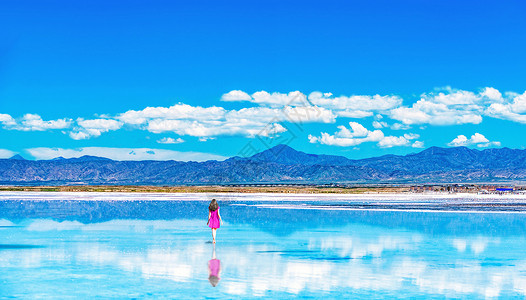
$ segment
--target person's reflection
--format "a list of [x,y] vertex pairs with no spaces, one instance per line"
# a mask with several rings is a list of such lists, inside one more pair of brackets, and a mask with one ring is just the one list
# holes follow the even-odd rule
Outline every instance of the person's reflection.
[[214,287],[218,284],[220,279],[221,265],[220,260],[216,258],[215,244],[214,243],[213,250],[212,259],[208,262],[209,276],[209,280],[211,285]]

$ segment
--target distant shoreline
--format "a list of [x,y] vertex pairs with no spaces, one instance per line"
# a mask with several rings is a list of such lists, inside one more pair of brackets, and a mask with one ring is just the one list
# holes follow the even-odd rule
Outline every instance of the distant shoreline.
[[[252,194],[259,193],[282,194],[410,194],[414,195],[421,194],[488,194],[492,195],[507,194],[511,193],[501,193],[495,190],[495,188],[502,185],[495,185],[491,187],[484,185],[431,185],[425,186],[417,185],[395,186],[380,186],[370,185],[340,187],[342,186],[304,185],[281,185],[277,184],[273,185],[243,185],[239,186],[231,185],[176,186],[143,186],[121,185],[80,185],[58,186],[54,185],[46,186],[30,186],[0,185],[0,192],[18,191],[23,192],[89,192],[126,193],[243,193]],[[516,187],[511,194],[525,194],[524,187]]]
[[411,187],[351,187],[347,188],[333,187],[305,186],[221,186],[217,185],[203,186],[137,186],[121,185],[117,186],[101,185],[88,185],[84,186],[0,186],[0,191],[53,192],[102,192],[135,193],[270,193],[319,194],[357,194],[380,193],[384,194],[393,193],[408,193]]

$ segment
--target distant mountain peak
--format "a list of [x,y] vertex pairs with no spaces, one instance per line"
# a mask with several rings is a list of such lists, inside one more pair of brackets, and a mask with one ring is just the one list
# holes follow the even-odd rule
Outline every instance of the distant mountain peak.
[[300,154],[304,154],[306,153],[296,150],[289,146],[284,144],[279,144],[279,145],[269,148],[259,153],[252,156],[252,158],[264,155],[264,156],[269,154],[274,155],[278,155],[282,153],[285,154],[294,154],[292,155]]
[[250,157],[249,159],[255,161],[261,161],[283,163],[295,163],[309,155],[303,152],[294,149],[287,145],[281,144],[265,150]]
[[108,158],[95,156],[87,155],[82,156],[77,158],[72,158],[72,160],[79,161],[113,161],[113,160]]
[[15,160],[27,160],[19,154],[17,154],[15,155],[8,159]]
[[342,156],[309,154],[301,151],[296,150],[289,146],[284,144],[280,144],[256,154],[250,157],[249,160],[255,161],[270,162],[289,165],[296,165],[294,164],[303,165],[348,165],[352,161]]

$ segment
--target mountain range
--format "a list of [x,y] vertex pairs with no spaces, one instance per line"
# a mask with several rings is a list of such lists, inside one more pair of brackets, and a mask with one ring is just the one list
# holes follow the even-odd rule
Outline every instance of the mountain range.
[[390,155],[354,160],[341,156],[308,154],[294,149],[286,145],[279,145],[249,157],[236,156],[223,161],[188,162],[174,161],[119,161],[93,156],[85,156],[78,158],[57,158],[50,160],[26,160],[19,155],[8,159],[0,159],[0,184],[25,185],[29,184],[42,185],[91,184],[153,185],[218,184],[267,183],[303,183],[316,184],[339,183],[456,183],[506,181],[526,180],[526,150],[498,148],[479,150],[462,147],[447,148],[431,147],[420,152],[406,155]]

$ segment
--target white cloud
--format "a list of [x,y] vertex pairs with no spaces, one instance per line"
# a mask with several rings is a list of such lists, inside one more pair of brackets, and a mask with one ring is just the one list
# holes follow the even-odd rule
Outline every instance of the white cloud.
[[223,160],[227,158],[222,156],[208,153],[196,152],[184,152],[162,149],[140,148],[120,148],[98,147],[87,147],[74,149],[54,148],[40,147],[38,148],[31,148],[27,150],[32,156],[39,160],[49,160],[57,157],[72,158],[76,158],[87,155],[109,158],[110,159],[123,161],[130,160],[134,161],[141,160],[157,160],[162,161],[166,160],[189,161]]
[[276,136],[280,133],[286,132],[288,130],[285,128],[280,124],[276,123],[271,123],[273,124],[270,124],[264,128],[259,132],[258,133],[259,136],[270,137]]
[[405,124],[399,123],[395,123],[389,127],[393,130],[407,130],[411,128],[411,126]]
[[166,144],[177,144],[186,142],[181,138],[178,138],[176,139],[168,137],[164,137],[164,138],[157,140],[157,143]]
[[443,92],[423,94],[420,100],[415,103],[411,106],[403,106],[392,109],[389,115],[392,119],[400,121],[405,125],[420,124],[443,125],[474,124],[479,124],[484,116],[503,119],[521,123],[526,123],[526,116],[521,113],[526,113],[526,91],[523,95],[507,92],[504,97],[501,92],[494,88],[490,87],[486,87],[478,93],[447,88]]
[[479,124],[482,120],[482,115],[494,116],[490,113],[485,113],[486,107],[498,104],[504,101],[502,94],[496,89],[488,86],[478,93],[447,88],[443,92],[423,94],[420,100],[409,107],[403,106],[393,109],[390,113],[390,117],[407,125],[418,124],[445,125],[472,124]]
[[[156,133],[171,132],[182,136],[187,135],[201,138],[228,135],[238,135],[250,137],[254,137],[271,124],[282,122],[302,123],[307,122],[318,122],[329,123],[335,121],[336,115],[329,110],[310,105],[306,106],[288,106],[281,108],[260,106],[256,107],[244,108],[237,110],[227,110],[221,107],[195,107],[180,103],[170,107],[151,107],[138,111],[131,110],[117,116],[117,119],[121,121],[126,125]],[[253,94],[254,101],[271,104],[288,103],[293,99],[305,97],[300,92],[292,92],[288,94],[258,92]],[[233,91],[223,96],[230,101],[244,97],[241,91]],[[284,131],[283,126],[273,125],[277,131]]]
[[309,95],[308,99],[314,104],[326,108],[338,110],[350,110],[373,111],[384,111],[392,109],[402,104],[402,100],[399,96],[363,95],[344,96],[334,97],[333,98],[331,93],[322,94],[321,92],[314,92]]
[[377,142],[381,141],[384,137],[383,131],[378,130],[370,131],[368,130],[360,124],[355,122],[349,122],[350,129],[344,126],[338,126],[339,131],[332,135],[322,132],[320,137],[309,135],[308,138],[310,143],[318,143],[328,145],[340,146],[344,147],[351,146],[355,146],[365,142]]
[[386,127],[388,127],[388,124],[386,122],[378,121],[373,121],[373,123],[372,124],[375,129],[380,129]]
[[384,148],[389,148],[397,146],[409,146],[411,140],[419,138],[418,134],[409,133],[411,134],[404,134],[404,136],[386,136],[381,140],[378,142],[378,146]]
[[273,92],[275,93],[269,93],[265,91],[260,91],[252,94],[253,102],[260,104],[266,104],[278,106],[289,106],[293,105],[300,106],[308,106],[307,97],[302,93],[298,91],[289,92],[288,94]]
[[8,118],[6,123],[3,124],[8,125],[7,129],[10,129],[24,131],[44,131],[52,129],[64,129],[70,127],[72,120],[70,119],[61,119],[45,121],[37,114],[26,114],[17,122],[13,122],[13,119]]
[[127,124],[134,125],[140,125],[145,124],[152,119],[177,120],[198,120],[207,121],[223,119],[226,112],[225,108],[213,106],[211,107],[191,106],[183,103],[179,103],[170,107],[148,107],[140,111],[130,110],[117,116],[116,119],[117,119]]
[[415,141],[411,146],[411,147],[416,148],[424,148],[424,143],[420,141]]
[[480,133],[474,133],[476,134],[472,135],[471,139],[470,139],[473,144],[484,143],[486,143],[490,141]]
[[225,94],[221,97],[221,101],[251,101],[252,99],[252,97],[248,94],[240,90],[233,90]]
[[489,106],[485,111],[486,115],[491,117],[508,120],[520,123],[526,123],[526,115],[522,114],[526,112],[526,92],[520,95],[516,94],[508,94],[512,96],[512,100],[511,100],[506,103],[494,103]]
[[516,95],[513,99],[513,101],[511,105],[511,110],[516,113],[525,113],[526,111],[526,92],[525,92],[521,95]]
[[[339,131],[338,131],[333,135],[323,132],[318,136],[309,135],[308,138],[310,143],[318,143],[327,145],[342,146],[342,147],[355,146],[367,142],[377,142],[378,147],[387,148],[398,146],[409,146],[411,140],[419,138],[419,134],[407,134],[398,137],[394,136],[385,136],[381,130],[377,130],[371,131],[367,129],[362,125],[356,122],[349,122],[350,129],[344,126],[338,126]],[[416,143],[417,146],[422,144]]]
[[216,138],[210,137],[199,137],[198,141],[199,140],[201,142],[205,142],[209,140],[213,140]]
[[16,125],[15,119],[8,114],[1,114],[0,112],[0,123],[1,123],[5,126],[12,126]]
[[269,105],[275,107],[296,106],[307,107],[313,105],[334,111],[335,114],[342,117],[355,118],[363,118],[372,116],[374,111],[382,111],[391,109],[398,106],[403,102],[399,96],[361,95],[333,97],[332,93],[313,92],[308,97],[304,94],[298,91],[294,91],[287,94],[283,93],[260,91],[253,94],[251,96],[244,92],[239,90],[234,90],[222,96],[222,101],[248,101],[262,105]]
[[483,135],[479,133],[475,133],[475,134],[471,136],[472,137],[468,139],[465,135],[459,135],[449,143],[448,142],[448,146],[454,147],[475,145],[478,147],[482,147],[499,146],[502,144],[499,142],[495,141],[491,142]]
[[78,126],[70,133],[70,137],[76,140],[87,139],[93,137],[99,137],[102,133],[119,129],[123,126],[123,122],[112,119],[97,119],[85,120],[80,118],[76,121]]
[[420,124],[442,125],[475,124],[479,124],[482,120],[481,113],[478,108],[469,106],[453,107],[449,105],[438,101],[446,101],[446,99],[435,99],[431,100],[425,99],[421,99],[410,107],[401,107],[394,109],[390,112],[390,117],[407,125]]
[[409,144],[409,140],[407,139],[403,136],[395,137],[397,136],[387,136],[378,142],[378,146],[384,148],[390,148],[396,146],[406,146]]
[[0,149],[0,159],[9,158],[14,157],[12,156],[16,155],[16,153],[12,151],[5,149]]
[[282,93],[276,92],[270,93],[266,91],[260,91],[256,92],[251,95],[243,91],[239,90],[232,90],[222,96],[221,101],[247,101],[258,104],[262,105],[279,106],[281,107],[286,106],[305,106],[310,105],[307,101],[306,95],[298,91],[295,91],[287,93]]
[[496,101],[502,101],[503,99],[502,94],[497,89],[490,87],[486,87],[481,94],[481,96],[484,96],[491,100]]
[[[224,111],[223,116],[219,119],[213,119],[209,120],[199,117],[196,119],[176,119],[159,117],[145,121],[144,129],[154,133],[171,132],[181,135],[186,135],[198,137],[211,137],[225,135],[240,135],[253,137],[257,135],[269,125],[281,122],[304,123],[316,122],[329,123],[334,122],[336,117],[331,111],[325,109],[312,106],[308,107],[294,107],[288,106],[282,109],[265,107],[254,107],[237,110]],[[284,128],[280,125],[281,133]]]

